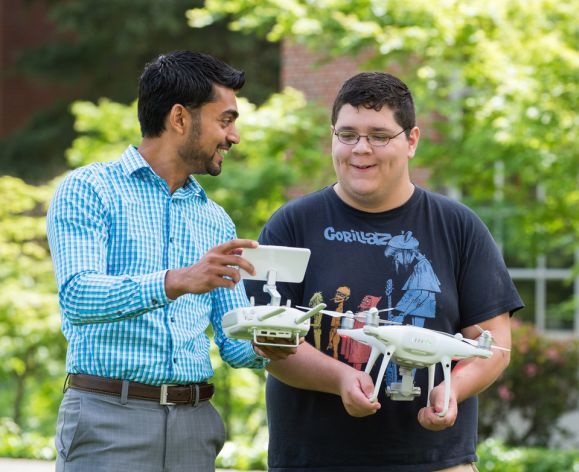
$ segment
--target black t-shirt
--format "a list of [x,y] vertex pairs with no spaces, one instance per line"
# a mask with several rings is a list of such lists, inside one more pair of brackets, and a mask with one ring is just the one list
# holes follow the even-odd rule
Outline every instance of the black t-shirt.
[[[455,334],[464,328],[522,307],[522,303],[510,278],[502,258],[488,230],[476,215],[464,205],[417,187],[409,201],[397,209],[380,213],[365,213],[346,205],[330,186],[320,191],[290,202],[275,213],[263,229],[260,240],[262,244],[310,248],[311,255],[305,278],[302,284],[276,284],[283,299],[290,298],[293,305],[312,305],[324,301],[330,310],[355,312],[372,307],[395,309],[381,317]],[[385,385],[380,386],[379,401],[383,407],[374,415],[363,418],[352,418],[345,410],[339,396],[292,388],[268,375],[266,395],[270,439],[268,463],[272,471],[360,472],[365,471],[429,471],[476,460],[477,400],[475,396],[461,403],[455,426],[440,432],[431,432],[421,427],[417,420],[418,411],[426,405],[427,372],[425,368],[416,370],[415,385],[421,387],[421,395],[412,401],[394,401],[385,396]],[[314,318],[306,340],[323,352],[363,370],[369,354],[368,348],[347,338],[340,338],[335,331],[340,319],[321,315]],[[260,303],[268,303],[260,283],[246,283],[248,291]],[[398,381],[395,365],[390,365],[384,382]],[[435,385],[442,381],[442,370],[438,364]],[[381,362],[379,358],[372,373],[374,380]]]

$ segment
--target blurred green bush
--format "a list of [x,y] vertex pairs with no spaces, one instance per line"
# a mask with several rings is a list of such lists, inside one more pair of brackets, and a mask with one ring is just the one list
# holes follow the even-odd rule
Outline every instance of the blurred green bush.
[[501,442],[493,439],[488,439],[480,444],[477,451],[479,458],[477,466],[480,472],[575,472],[579,471],[579,450],[564,450],[533,448],[510,448],[506,446]]
[[9,418],[0,418],[0,457],[39,459],[54,459],[55,455],[54,444],[52,437],[46,437],[36,432],[25,432]]
[[499,435],[511,446],[543,447],[556,446],[558,441],[569,437],[570,433],[558,423],[562,416],[578,409],[579,391],[579,339],[561,340],[550,339],[537,332],[533,326],[512,318],[512,348],[510,365],[497,382],[479,396],[479,433],[483,439]]

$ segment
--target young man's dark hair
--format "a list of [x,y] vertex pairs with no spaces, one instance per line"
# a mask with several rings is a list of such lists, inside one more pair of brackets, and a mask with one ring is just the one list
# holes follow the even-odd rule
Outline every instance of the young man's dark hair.
[[187,51],[174,51],[160,56],[154,61],[147,64],[139,80],[138,117],[143,137],[159,137],[164,130],[164,121],[167,114],[176,103],[184,106],[196,109],[213,100],[213,87],[215,83],[236,91],[240,90],[245,82],[245,73],[236,69],[213,57],[203,53]]
[[407,135],[415,125],[415,110],[412,96],[410,90],[400,79],[387,73],[377,72],[365,72],[356,75],[347,80],[342,86],[333,104],[331,121],[334,126],[340,110],[346,103],[357,108],[361,106],[378,111],[385,105],[393,111],[395,120],[405,130]]

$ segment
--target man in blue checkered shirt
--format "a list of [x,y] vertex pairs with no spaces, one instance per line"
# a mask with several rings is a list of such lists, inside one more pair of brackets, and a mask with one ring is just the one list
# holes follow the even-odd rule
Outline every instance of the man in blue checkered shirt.
[[[244,85],[244,73],[206,54],[177,51],[161,56],[146,66],[139,82],[138,116],[143,137],[139,147],[129,146],[117,161],[92,164],[71,172],[57,189],[48,213],[48,237],[57,279],[63,331],[68,341],[67,363],[68,385],[59,412],[56,440],[58,471],[211,471],[225,438],[223,422],[209,401],[214,387],[207,382],[213,375],[209,354],[210,342],[205,333],[210,323],[222,358],[234,367],[264,368],[268,361],[255,352],[250,342],[228,339],[223,332],[220,318],[228,311],[248,304],[238,268],[253,273],[253,266],[239,255],[242,249],[257,246],[255,241],[237,239],[233,222],[219,205],[210,200],[192,174],[219,175],[226,152],[240,139],[235,123],[238,116],[235,92]],[[289,356],[295,349],[268,349],[270,358]]]

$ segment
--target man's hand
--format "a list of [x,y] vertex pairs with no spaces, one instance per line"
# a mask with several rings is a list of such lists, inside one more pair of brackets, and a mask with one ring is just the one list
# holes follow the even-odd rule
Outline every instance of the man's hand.
[[165,290],[168,297],[173,300],[182,295],[188,293],[200,294],[208,292],[216,288],[223,287],[231,289],[241,280],[240,268],[251,274],[255,274],[255,270],[252,264],[240,256],[243,248],[254,248],[258,246],[257,241],[242,239],[235,239],[210,249],[196,264],[183,268],[168,270],[165,279]]
[[348,371],[343,373],[341,379],[339,386],[339,393],[346,411],[352,416],[357,417],[365,417],[376,413],[382,407],[377,401],[372,403],[369,398],[374,393],[374,385],[371,377],[367,374],[350,367]]
[[444,417],[440,417],[437,413],[444,411],[444,383],[440,384],[431,391],[430,398],[430,406],[422,408],[418,414],[418,421],[425,429],[433,431],[440,431],[453,426],[457,418],[458,410],[456,394],[451,387],[448,411]]

